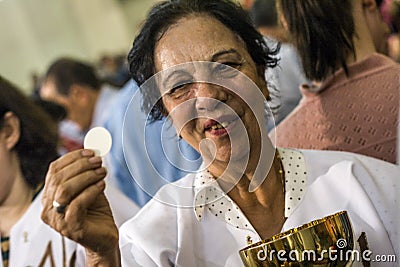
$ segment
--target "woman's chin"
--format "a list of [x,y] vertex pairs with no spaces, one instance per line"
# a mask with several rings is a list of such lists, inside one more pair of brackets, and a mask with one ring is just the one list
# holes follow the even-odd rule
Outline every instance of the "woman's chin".
[[245,149],[244,149],[240,151],[218,151],[215,158],[216,161],[225,163],[226,165],[230,163],[236,166],[246,166],[248,162],[249,158],[249,151]]
[[248,145],[237,145],[232,147],[230,143],[222,144],[215,145],[217,144],[208,140],[200,146],[200,152],[202,155],[203,160],[205,164],[212,164],[216,167],[217,166],[221,166],[221,168],[226,168],[229,163],[237,167],[243,166],[247,166],[248,160],[249,160],[250,150]]

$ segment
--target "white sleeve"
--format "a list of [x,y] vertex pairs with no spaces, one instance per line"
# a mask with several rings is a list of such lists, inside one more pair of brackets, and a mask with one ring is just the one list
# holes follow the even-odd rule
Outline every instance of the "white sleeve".
[[177,241],[178,237],[177,231],[177,209],[160,201],[160,192],[165,192],[162,188],[154,198],[147,203],[138,213],[135,217],[129,220],[122,225],[119,230],[120,244],[122,262],[124,267],[137,266],[161,266],[159,267],[176,266],[175,262],[179,248]]
[[[399,197],[400,185],[400,170],[397,165],[376,159],[364,156],[357,156],[358,159],[362,166],[355,164],[354,171],[355,176],[357,177],[372,201],[387,231],[397,256],[400,255],[400,201]],[[365,177],[372,177],[372,179],[365,179]]]
[[[136,222],[129,221],[120,228],[120,246],[122,266],[124,267],[139,266],[149,267],[154,266],[162,267],[175,266],[171,259],[176,258],[176,247],[172,246],[170,240],[174,234],[170,231],[166,231],[164,227],[158,227],[150,223],[142,224],[147,219],[139,221],[141,226]],[[162,220],[161,224],[168,224],[168,220]],[[172,243],[176,243],[173,240]]]
[[83,267],[85,266],[86,256],[85,248],[79,244],[77,246],[76,255],[76,259],[75,266],[78,267]]
[[[156,267],[157,265],[151,258],[150,256],[146,254],[144,250],[134,245],[133,243],[126,240],[124,236],[121,236],[120,243],[120,247],[121,257],[122,267],[127,267],[146,266],[152,267],[152,266]],[[137,263],[140,262],[141,264]]]
[[131,200],[120,191],[110,184],[107,184],[105,191],[105,194],[109,202],[115,222],[118,227],[122,225],[126,221],[131,218],[139,211],[139,207]]

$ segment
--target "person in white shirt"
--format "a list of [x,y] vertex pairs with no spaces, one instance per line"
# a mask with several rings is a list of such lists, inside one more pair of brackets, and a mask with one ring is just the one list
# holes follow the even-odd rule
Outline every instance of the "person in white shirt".
[[[165,116],[172,121],[177,133],[203,156],[203,164],[199,171],[165,186],[130,220],[117,231],[105,201],[103,178],[91,174],[91,167],[82,151],[70,153],[53,163],[46,180],[43,220],[55,229],[86,247],[88,265],[115,266],[242,266],[238,251],[253,242],[268,238],[285,230],[346,209],[353,225],[355,241],[364,232],[373,255],[399,255],[396,187],[399,188],[398,171],[395,165],[355,154],[340,152],[291,150],[273,147],[266,131],[264,116],[264,104],[269,95],[264,76],[265,68],[276,66],[275,52],[268,49],[263,38],[254,28],[242,9],[231,1],[215,0],[162,1],[151,10],[128,56],[133,77],[141,87],[144,110],[155,119]],[[52,201],[62,204],[65,210],[58,211]],[[377,263],[373,266],[395,266],[391,263]],[[83,176],[89,176],[91,181],[78,179]],[[356,244],[354,249],[363,249]],[[362,266],[360,261],[353,266]]]
[[[85,266],[85,256],[84,249],[75,242],[63,236],[44,223],[41,219],[41,212],[43,208],[41,200],[46,172],[50,163],[58,157],[57,150],[58,137],[56,126],[48,115],[25,96],[12,84],[0,76],[0,227],[1,248],[0,261],[0,267],[39,266],[49,266],[53,267],[62,266]],[[117,225],[121,225],[126,220],[131,217],[137,212],[138,208],[120,192],[111,186],[107,186],[106,194],[110,201],[110,205]],[[101,167],[101,159],[97,157],[91,157],[92,167],[96,168],[99,173],[105,173],[105,169]]]

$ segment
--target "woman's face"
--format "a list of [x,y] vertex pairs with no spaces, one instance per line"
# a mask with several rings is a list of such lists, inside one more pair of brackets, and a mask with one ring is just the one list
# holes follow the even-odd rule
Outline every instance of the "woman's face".
[[[255,114],[263,114],[263,99],[269,94],[265,82],[263,68],[257,68],[247,50],[244,42],[230,30],[216,19],[206,15],[198,15],[183,18],[167,30],[157,44],[155,50],[155,64],[157,72],[163,71],[158,82],[164,104],[180,136],[196,149],[202,153],[203,159],[210,157],[214,160],[225,164],[232,160],[241,160],[252,154],[251,150],[259,148],[261,140],[259,124],[256,119]],[[213,142],[202,142],[205,138]],[[203,63],[192,63],[201,61]]]

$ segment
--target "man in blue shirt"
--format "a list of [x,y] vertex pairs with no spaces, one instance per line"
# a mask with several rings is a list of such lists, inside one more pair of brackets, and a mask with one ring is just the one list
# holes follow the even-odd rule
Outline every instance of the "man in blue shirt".
[[157,121],[150,123],[141,107],[142,101],[142,96],[135,81],[130,80],[120,91],[116,100],[110,108],[111,113],[106,121],[105,126],[111,133],[113,140],[113,144],[110,152],[107,156],[106,160],[110,175],[111,182],[114,184],[136,203],[142,207],[158,190],[164,184],[178,180],[190,172],[197,170],[201,163],[201,158],[198,152],[188,145],[184,140],[180,140],[177,136],[174,128],[169,121],[163,120]]

